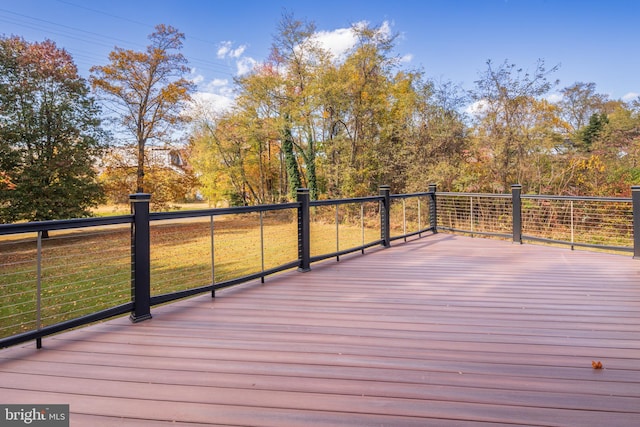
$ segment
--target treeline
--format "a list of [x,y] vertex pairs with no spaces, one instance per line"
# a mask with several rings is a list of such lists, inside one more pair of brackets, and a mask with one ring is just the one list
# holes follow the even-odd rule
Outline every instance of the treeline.
[[295,187],[308,187],[314,198],[350,197],[375,194],[380,184],[390,184],[395,192],[423,191],[430,182],[447,191],[508,192],[511,184],[522,183],[525,192],[582,195],[628,195],[632,184],[637,183],[640,173],[637,163],[640,140],[640,101],[628,103],[597,93],[595,83],[577,83],[560,90],[562,99],[552,103],[547,95],[558,91],[558,82],[551,79],[556,68],[546,69],[542,60],[529,73],[507,62],[497,65],[490,62],[469,93],[451,83],[429,80],[422,71],[407,71],[393,52],[395,37],[375,27],[354,26],[357,42],[343,57],[335,57],[317,42],[314,24],[283,17],[268,60],[250,74],[237,79],[237,102],[231,111],[215,116],[202,111],[194,117],[194,132],[190,141],[191,159],[199,174],[203,193],[214,202],[229,200],[240,204],[270,203],[292,198]]
[[[639,183],[640,98],[625,103],[597,92],[596,84],[578,82],[562,89],[541,60],[528,72],[508,63],[488,63],[470,92],[452,83],[430,80],[422,70],[410,70],[394,52],[396,36],[382,28],[359,24],[352,28],[356,43],[339,57],[321,45],[314,25],[285,14],[279,24],[269,57],[250,73],[237,78],[234,107],[222,113],[194,103],[187,59],[180,53],[184,35],[171,26],[158,25],[145,52],[114,48],[106,65],[92,67],[89,80],[80,77],[70,55],[50,41],[30,43],[18,37],[0,37],[0,222],[52,219],[89,215],[93,206],[104,201],[123,201],[131,192],[151,192],[155,202],[170,203],[200,194],[213,204],[245,205],[280,202],[294,198],[296,188],[307,187],[314,199],[375,195],[380,184],[390,184],[394,193],[424,191],[431,182],[443,191],[508,192],[511,184],[522,183],[524,191],[545,194],[627,196],[631,185]],[[187,162],[181,173],[148,157],[152,145],[175,149]],[[120,125],[110,133],[129,137],[109,151],[112,139],[103,127],[105,122]]]

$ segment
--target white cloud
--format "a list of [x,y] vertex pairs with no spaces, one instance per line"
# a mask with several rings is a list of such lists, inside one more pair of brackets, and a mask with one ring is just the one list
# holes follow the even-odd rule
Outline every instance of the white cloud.
[[400,58],[400,62],[404,63],[408,63],[412,61],[413,59],[413,54],[406,54]]
[[626,102],[632,101],[639,97],[640,95],[640,93],[633,92],[629,92],[622,97],[622,100]]
[[209,92],[196,92],[192,97],[191,105],[189,109],[192,113],[197,112],[196,114],[205,115],[216,115],[230,110],[234,103],[233,97],[227,96],[222,94]]
[[212,92],[224,87],[229,86],[229,81],[226,79],[220,79],[216,78],[206,84],[206,90]]
[[385,37],[389,37],[392,35],[391,24],[389,21],[384,21],[380,28],[379,29],[378,34],[379,34]]
[[256,60],[250,57],[242,57],[236,61],[237,69],[237,75],[241,76],[250,72],[251,72],[258,63]]
[[218,47],[217,56],[220,59],[224,59],[227,55],[228,53],[231,49],[232,44],[230,41],[226,41],[221,43],[219,49]]
[[235,48],[230,40],[221,42],[216,54],[219,59],[232,58],[236,59],[241,57],[247,47],[246,45],[241,45]]
[[237,70],[237,75],[241,76],[253,70],[257,62],[255,59],[243,55],[247,47],[246,45],[241,45],[235,48],[230,40],[221,42],[217,51],[217,57],[220,59],[235,59]]
[[235,101],[233,87],[228,79],[216,78],[205,83],[204,79],[199,79],[197,91],[192,95],[192,99],[187,111],[189,115],[206,117],[211,116],[216,116],[231,109]]
[[238,58],[243,54],[246,49],[247,46],[246,45],[242,45],[234,49],[229,52],[229,57],[234,58]]
[[485,99],[481,99],[481,100],[476,101],[467,107],[465,110],[466,113],[472,115],[477,115],[481,114],[486,111],[488,110],[489,104]]
[[351,28],[343,28],[330,31],[320,31],[315,34],[315,38],[322,48],[327,50],[332,53],[335,57],[339,58],[344,56],[348,50],[354,46],[357,40]]
[[563,95],[560,93],[552,93],[547,95],[546,94],[545,99],[550,103],[556,103],[562,100],[563,99]]
[[[330,31],[318,31],[315,35],[315,39],[323,49],[328,50],[335,58],[340,59],[344,57],[350,49],[351,49],[357,44],[357,38],[352,27],[347,28],[340,28]],[[385,20],[380,26],[377,33],[377,37],[386,38],[392,35],[391,23]],[[369,22],[365,21],[361,21],[354,24],[355,28],[364,28],[368,26]],[[406,55],[402,58],[408,62],[412,59],[413,55]]]
[[204,81],[204,76],[198,72],[200,71],[195,68],[191,68],[190,71],[190,78],[191,82],[197,85]]

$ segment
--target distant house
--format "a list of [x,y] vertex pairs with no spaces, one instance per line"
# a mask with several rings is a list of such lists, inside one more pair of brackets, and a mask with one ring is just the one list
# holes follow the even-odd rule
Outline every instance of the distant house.
[[[178,148],[164,147],[148,147],[146,150],[145,160],[146,166],[155,167],[169,168],[177,173],[183,175],[190,171],[191,167],[188,162],[187,157],[187,150]],[[98,172],[100,173],[109,168],[137,168],[137,148],[133,147],[111,147],[102,158],[98,160],[97,165]]]
[[186,150],[182,149],[168,148],[169,147],[164,148],[152,147],[147,153],[147,155],[149,164],[170,168],[179,173],[184,174],[189,168],[186,157]]
[[[174,147],[148,147],[145,156],[145,190],[155,195],[155,203],[163,203],[195,199],[199,199],[192,168],[188,161],[188,150]],[[123,204],[128,202],[129,194],[135,192],[138,162],[136,147],[119,146],[108,149],[100,158],[96,159],[95,166],[107,198],[110,203]],[[163,178],[158,179],[158,174],[162,174]]]

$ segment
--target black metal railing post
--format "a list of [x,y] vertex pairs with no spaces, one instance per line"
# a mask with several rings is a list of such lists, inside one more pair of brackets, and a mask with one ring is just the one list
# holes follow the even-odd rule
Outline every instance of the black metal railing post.
[[390,192],[391,190],[389,185],[381,185],[379,188],[379,192],[383,199],[381,205],[380,217],[381,223],[381,233],[382,245],[385,247],[389,247],[391,242],[390,233],[390,213],[391,203]]
[[139,193],[130,195],[131,210],[134,217],[131,232],[132,247],[131,256],[132,265],[131,278],[131,293],[133,304],[133,310],[130,316],[131,321],[135,323],[151,318],[150,309],[150,229],[149,210],[150,194],[142,193]]
[[303,188],[297,188],[297,200],[300,204],[298,211],[298,250],[299,266],[298,270],[304,272],[310,271],[310,198],[309,189]]
[[632,204],[633,226],[633,259],[640,259],[640,186],[632,186]]
[[433,233],[437,233],[437,204],[436,195],[437,185],[434,183],[429,184],[428,190],[430,194],[430,227]]
[[512,224],[513,242],[522,244],[522,216],[521,195],[522,185],[518,184],[511,185],[512,199]]

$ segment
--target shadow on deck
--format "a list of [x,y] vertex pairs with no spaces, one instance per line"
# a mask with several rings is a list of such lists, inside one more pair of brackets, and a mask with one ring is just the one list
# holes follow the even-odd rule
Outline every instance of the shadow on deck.
[[[41,351],[31,344],[0,351],[0,404],[70,404],[72,426],[258,425],[262,426],[373,425],[402,426],[522,425],[567,426],[640,426],[640,262],[623,256],[440,234],[384,249],[314,265],[309,273],[293,271],[268,278],[265,285],[254,283],[219,292],[215,301],[205,295],[153,309],[153,319],[135,325],[121,318],[47,338]],[[592,369],[592,361],[602,361],[603,369]]]

